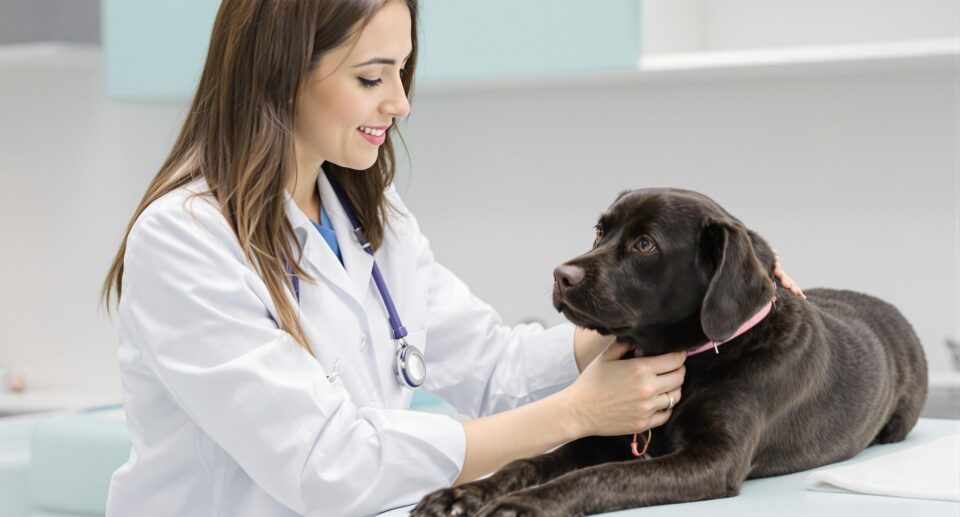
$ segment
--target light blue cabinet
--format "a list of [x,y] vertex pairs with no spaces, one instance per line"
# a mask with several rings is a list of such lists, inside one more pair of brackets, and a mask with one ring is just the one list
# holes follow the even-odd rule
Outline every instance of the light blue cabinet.
[[428,0],[421,4],[421,61],[418,78],[428,81],[451,79],[496,78],[511,76],[563,74],[600,70],[635,69],[639,59],[639,0],[444,0]]
[[[639,56],[640,0],[421,0],[421,58],[417,81],[429,82],[577,73],[602,70],[627,70],[636,68]],[[190,98],[194,93],[204,61],[219,0],[102,0],[102,29],[107,95],[116,99],[161,100]]]
[[220,0],[101,0],[102,38],[106,91],[109,97],[117,99],[132,99],[155,100],[191,98],[195,91],[204,62],[213,23]]

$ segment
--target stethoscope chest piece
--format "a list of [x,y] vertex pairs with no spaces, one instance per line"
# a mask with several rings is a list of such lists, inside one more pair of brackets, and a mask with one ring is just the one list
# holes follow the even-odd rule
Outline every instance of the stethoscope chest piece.
[[402,386],[413,389],[422,385],[425,379],[426,373],[426,364],[422,352],[414,346],[408,344],[405,339],[401,338],[396,340],[398,346],[395,357],[394,372],[398,381]]

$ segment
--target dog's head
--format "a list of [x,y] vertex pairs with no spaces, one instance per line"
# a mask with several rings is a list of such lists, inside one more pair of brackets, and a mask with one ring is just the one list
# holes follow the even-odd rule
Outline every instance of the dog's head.
[[596,226],[596,241],[590,251],[556,268],[553,301],[555,308],[577,325],[618,336],[622,340],[636,345],[645,355],[685,349],[711,340],[721,341],[731,336],[741,324],[771,299],[774,255],[767,243],[709,198],[696,192],[674,189],[643,189],[624,192],[600,218]]

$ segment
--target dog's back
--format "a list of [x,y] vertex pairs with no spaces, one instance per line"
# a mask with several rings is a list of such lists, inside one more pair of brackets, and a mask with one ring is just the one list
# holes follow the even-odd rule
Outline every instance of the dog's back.
[[[809,384],[802,386],[788,386],[789,408],[772,422],[756,456],[750,477],[760,477],[798,471],[849,458],[872,443],[889,443],[903,440],[915,424],[923,407],[927,390],[927,367],[922,347],[910,324],[895,307],[877,298],[857,292],[826,289],[806,290],[807,301],[787,297],[777,301],[781,310],[796,320],[792,346],[803,347],[807,364],[820,369],[815,376],[799,376]],[[824,407],[843,407],[842,412],[824,412]],[[817,455],[806,454],[817,449]]]
[[891,391],[897,402],[884,427],[877,435],[873,443],[889,443],[903,440],[918,418],[923,408],[927,393],[927,365],[922,346],[912,327],[903,315],[892,305],[875,297],[851,291],[817,289],[808,294],[808,298],[818,310],[835,315],[846,322],[861,321],[864,327],[881,345],[880,350],[856,348],[850,352],[881,355],[885,361],[884,370],[877,374],[891,375],[893,380]]

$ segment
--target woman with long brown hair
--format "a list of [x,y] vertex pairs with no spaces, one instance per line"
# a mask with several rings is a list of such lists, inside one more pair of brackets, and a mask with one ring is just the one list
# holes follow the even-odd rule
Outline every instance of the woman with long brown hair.
[[[126,516],[216,515],[251,516],[368,514],[411,503],[432,490],[472,480],[518,458],[533,455],[582,436],[630,434],[663,424],[681,395],[683,353],[618,361],[627,348],[602,336],[567,324],[548,329],[535,325],[507,327],[448,270],[437,264],[416,222],[393,189],[395,122],[408,114],[417,52],[416,0],[223,0],[214,24],[205,67],[182,131],[132,218],[102,290],[107,306],[116,294],[124,407],[133,447],[129,461],[113,475],[107,515]],[[409,410],[413,389],[419,386],[450,401],[468,420]]]

